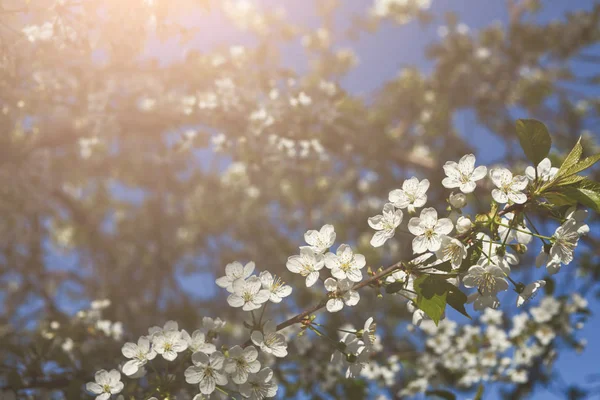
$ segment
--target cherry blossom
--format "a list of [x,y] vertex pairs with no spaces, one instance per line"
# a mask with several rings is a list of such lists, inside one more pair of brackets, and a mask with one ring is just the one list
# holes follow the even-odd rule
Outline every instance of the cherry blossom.
[[412,234],[416,236],[413,240],[412,245],[414,254],[419,254],[428,251],[434,252],[440,249],[441,245],[441,236],[450,234],[453,228],[451,220],[447,218],[442,218],[438,220],[438,216],[437,211],[433,208],[426,208],[421,211],[420,217],[412,217],[408,224],[408,229]]
[[369,226],[377,231],[373,236],[370,243],[373,247],[380,247],[388,240],[392,238],[395,234],[395,230],[401,223],[403,216],[402,211],[394,209],[394,206],[390,203],[385,203],[382,214],[369,218],[368,221]]
[[522,176],[513,176],[509,170],[504,168],[490,169],[490,177],[497,188],[492,190],[492,197],[497,203],[504,204],[510,201],[514,203],[521,204],[525,203],[527,200],[527,196],[522,191],[528,186],[528,181],[526,177]]
[[451,161],[446,162],[443,167],[447,177],[442,180],[442,185],[447,188],[459,188],[460,191],[464,193],[472,193],[476,187],[476,181],[480,180],[486,176],[487,170],[486,166],[481,166],[475,167],[475,156],[472,154],[468,154],[460,158],[458,163]]

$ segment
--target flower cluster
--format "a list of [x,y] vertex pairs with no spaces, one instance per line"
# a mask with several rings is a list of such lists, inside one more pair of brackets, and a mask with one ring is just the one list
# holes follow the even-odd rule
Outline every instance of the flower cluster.
[[[225,266],[225,275],[216,279],[216,284],[228,293],[227,301],[230,306],[250,313],[251,320],[243,324],[250,332],[246,343],[217,348],[215,343],[225,322],[204,318],[202,328],[190,334],[171,320],[162,327],[151,327],[146,335],[122,346],[122,354],[128,359],[120,369],[129,378],[139,378],[147,373],[145,366],[159,356],[166,361],[188,365],[184,372],[185,382],[198,386],[201,397],[218,391],[227,395],[234,392],[251,399],[274,397],[279,389],[273,379],[272,362],[288,356],[288,335],[282,329],[295,324],[301,324],[297,337],[298,352],[304,352],[312,345],[301,340],[310,331],[334,347],[327,369],[344,371],[345,378],[368,377],[392,385],[399,369],[397,357],[382,364],[373,359],[381,346],[371,317],[359,331],[348,325],[340,329],[340,340],[333,339],[311,313],[324,308],[332,314],[358,304],[362,287],[375,287],[404,298],[414,326],[419,326],[425,335],[425,354],[417,360],[414,377],[398,394],[402,396],[416,394],[443,385],[436,371],[443,369],[458,377],[458,385],[467,388],[484,381],[504,381],[518,383],[526,381],[528,368],[548,355],[547,349],[557,335],[571,336],[570,315],[586,312],[585,300],[577,296],[568,301],[545,296],[538,307],[514,316],[511,329],[505,332],[498,294],[512,287],[517,295],[516,304],[520,307],[546,286],[546,280],[535,280],[527,284],[514,281],[511,271],[532,241],[539,238],[543,247],[536,261],[552,274],[572,261],[580,238],[590,230],[585,221],[588,211],[571,208],[559,216],[560,225],[552,236],[541,235],[524,208],[544,185],[551,184],[560,172],[547,159],[526,170],[526,176],[514,175],[507,169],[475,166],[475,157],[468,153],[457,162],[449,161],[443,166],[446,176],[441,183],[446,188],[460,190],[448,196],[447,216],[432,207],[426,207],[430,181],[413,177],[403,182],[402,189],[392,190],[381,214],[368,219],[368,225],[375,230],[370,244],[377,248],[394,238],[396,229],[405,229],[403,233],[411,236],[413,258],[373,271],[368,267],[366,282],[363,271],[367,264],[365,256],[356,252],[347,244],[341,244],[333,251],[337,234],[331,224],[305,233],[306,245],[299,248],[299,254],[290,256],[285,264],[288,270],[303,277],[307,288],[314,288],[320,279],[323,283],[323,297],[316,307],[278,324],[264,316],[267,302],[278,304],[289,298],[293,288],[267,270],[255,275],[255,264],[234,262]],[[123,391],[120,372],[100,370],[86,388],[101,400]],[[488,194],[493,200],[490,211],[472,216],[467,213],[478,184],[487,174],[494,188]],[[458,327],[456,322],[445,319],[446,303],[466,315],[464,304],[472,303],[475,310],[484,310],[480,321],[488,327],[470,326]],[[405,222],[404,211],[414,216]],[[467,297],[460,288],[472,291]]]

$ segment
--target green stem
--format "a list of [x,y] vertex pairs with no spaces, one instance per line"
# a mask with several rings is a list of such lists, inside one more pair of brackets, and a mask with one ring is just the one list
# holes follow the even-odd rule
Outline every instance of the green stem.
[[[536,233],[537,234],[541,236],[538,229],[536,227],[528,216],[524,212],[524,215],[526,219],[532,227],[533,229]],[[539,237],[541,241],[542,241],[544,245],[545,245],[549,244],[543,238]]]
[[505,224],[500,223],[499,225],[502,226],[510,228],[518,232],[523,233],[542,239],[552,240],[552,238],[547,236],[545,236],[530,232],[518,229]]

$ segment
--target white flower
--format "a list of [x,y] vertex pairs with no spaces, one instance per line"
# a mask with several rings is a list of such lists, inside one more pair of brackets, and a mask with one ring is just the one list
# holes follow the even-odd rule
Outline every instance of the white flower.
[[201,352],[197,352],[192,355],[192,362],[194,365],[187,368],[184,374],[187,383],[194,384],[199,384],[200,393],[207,395],[213,393],[217,385],[222,386],[228,383],[227,375],[221,372],[224,364],[224,357],[222,353],[218,351],[213,353],[209,356]]
[[177,331],[166,331],[161,334],[154,336],[153,341],[153,348],[157,353],[162,355],[165,360],[172,361],[177,357],[177,354],[186,350],[188,346],[187,342],[183,339],[181,333]]
[[216,349],[215,345],[211,343],[207,343],[205,333],[200,330],[195,330],[190,337],[189,332],[182,330],[181,334],[182,338],[187,344],[188,348],[194,353],[200,351],[204,353],[209,354],[213,353]]
[[512,173],[508,169],[502,168],[490,169],[490,176],[493,182],[498,188],[492,190],[492,198],[498,203],[503,204],[511,201],[518,204],[524,204],[527,200],[527,196],[522,191],[527,187],[528,181],[526,177],[517,175],[513,177]]
[[240,279],[234,282],[233,286],[234,292],[230,295],[229,295],[227,300],[230,306],[235,307],[241,307],[245,311],[251,311],[260,308],[262,304],[268,301],[270,297],[270,293],[268,290],[262,289],[262,284],[259,278],[255,276],[252,276],[245,281]]
[[546,346],[550,344],[551,341],[555,338],[556,334],[554,330],[551,326],[546,325],[542,325],[536,330],[535,335],[538,339],[542,345]]
[[336,254],[332,253],[327,253],[325,256],[325,264],[327,268],[331,269],[332,276],[338,279],[348,279],[353,282],[358,282],[362,280],[362,274],[361,269],[367,264],[364,256],[360,254],[354,254],[351,248],[347,244],[342,244],[337,249]]
[[163,328],[157,327],[159,326],[154,326],[148,329],[149,334],[150,338],[161,334],[165,332],[178,331],[178,323],[175,321],[170,320],[165,323]]
[[504,271],[499,267],[495,265],[490,265],[485,268],[476,264],[475,266],[470,267],[466,275],[463,279],[463,283],[467,288],[477,287],[479,293],[484,296],[494,295],[500,291],[507,290],[509,286],[506,280]]
[[533,166],[528,166],[525,171],[525,175],[529,180],[534,181],[536,178],[536,169],[537,169],[537,177],[545,182],[553,179],[556,175],[559,169],[555,167],[551,167],[551,162],[549,158],[544,158],[538,165],[535,169]]
[[395,230],[401,223],[403,216],[402,211],[393,209],[395,208],[390,202],[384,205],[382,214],[369,218],[368,221],[369,226],[377,231],[371,239],[370,244],[374,247],[381,247],[387,240],[392,238],[395,234]]
[[431,183],[427,179],[423,179],[420,183],[416,177],[412,177],[409,179],[404,181],[402,185],[402,189],[396,189],[390,192],[388,199],[396,207],[400,209],[408,208],[409,212],[414,212],[415,208],[423,207],[427,201],[427,197],[426,193]]
[[118,394],[123,390],[124,384],[120,381],[121,377],[120,372],[114,369],[109,372],[105,370],[99,370],[95,375],[95,382],[90,382],[86,384],[86,390],[96,395],[96,400],[108,400],[112,394]]
[[237,384],[242,384],[247,381],[249,373],[257,373],[260,368],[260,362],[257,360],[258,352],[254,346],[249,346],[243,349],[239,346],[236,345],[229,350],[229,358],[225,359],[224,368],[225,372],[231,375],[233,382]]
[[324,253],[328,248],[332,246],[335,241],[336,234],[332,225],[327,224],[322,227],[320,231],[312,230],[307,231],[304,236],[305,240],[311,249],[316,253]]
[[461,209],[467,205],[467,199],[465,194],[461,193],[451,193],[448,200],[451,206],[457,209]]
[[531,231],[527,227],[524,222],[521,224],[515,224],[513,221],[514,217],[514,213],[507,213],[501,220],[503,224],[508,226],[499,225],[498,229],[498,233],[502,242],[507,243],[514,241],[521,244],[526,244],[530,243],[533,237]]
[[128,361],[122,366],[122,371],[129,376],[133,375],[138,372],[139,368],[146,364],[148,360],[155,359],[156,353],[151,347],[149,338],[143,336],[138,339],[138,344],[127,342],[122,348],[122,354],[127,358],[133,359]]
[[433,208],[426,208],[421,211],[420,217],[412,217],[408,224],[408,228],[411,233],[416,236],[412,241],[413,253],[418,254],[428,251],[436,252],[441,246],[441,236],[449,234],[453,230],[453,225],[450,219],[444,218],[438,219],[437,211]]
[[376,328],[376,323],[374,323],[373,317],[371,317],[365,321],[362,332],[362,338],[365,345],[368,350],[372,349],[376,338],[375,334]]
[[556,230],[553,236],[553,243],[549,253],[550,258],[560,260],[561,263],[568,265],[573,259],[573,253],[578,243],[580,235],[578,231],[579,227],[577,221],[573,219],[568,219]]
[[289,257],[285,265],[287,269],[296,274],[299,274],[306,277],[306,287],[312,287],[319,278],[319,272],[325,264],[325,260],[322,254],[313,252],[315,251],[309,247],[300,248],[300,255],[293,256]]
[[214,319],[209,317],[203,317],[201,331],[208,335],[214,336],[219,333],[224,326],[226,321],[223,321],[219,318]]
[[458,163],[451,161],[446,162],[443,167],[447,177],[442,180],[442,185],[447,188],[459,188],[462,193],[471,193],[475,190],[477,181],[485,177],[488,169],[484,166],[479,166],[475,168],[476,157],[472,154],[467,154],[460,159]]
[[290,295],[292,291],[292,288],[284,283],[279,277],[275,278],[271,273],[267,271],[263,271],[259,276],[263,289],[268,290],[270,294],[270,301],[274,303],[280,303],[284,297],[286,297]]
[[269,321],[263,326],[262,331],[253,331],[251,335],[251,339],[254,344],[260,347],[261,351],[268,354],[272,354],[276,357],[282,358],[287,356],[287,344],[284,335],[277,332],[275,322]]
[[326,289],[332,297],[326,302],[326,307],[329,312],[336,312],[341,310],[344,305],[351,306],[357,305],[361,297],[357,291],[352,290],[353,282],[346,279],[338,281],[332,278],[327,278],[324,283]]
[[472,223],[470,219],[468,217],[460,216],[456,222],[456,229],[459,234],[461,234],[465,233],[471,229]]
[[475,292],[468,296],[467,303],[473,303],[474,309],[477,310],[482,310],[486,308],[492,308],[496,309],[499,305],[499,301],[495,294],[485,296],[478,292]]
[[450,260],[452,268],[455,269],[459,268],[467,255],[467,250],[463,244],[458,240],[449,236],[442,236],[441,243],[441,247],[436,251],[436,255],[439,260],[446,261]]
[[522,292],[518,294],[517,305],[519,307],[525,303],[528,300],[534,296],[537,290],[545,286],[546,282],[545,280],[539,280],[531,283],[526,286],[525,287]]
[[577,231],[580,236],[587,235],[589,232],[589,226],[583,222],[587,219],[588,211],[586,210],[577,210],[576,207],[572,207],[567,210],[566,217],[567,220],[571,219],[575,220],[577,227]]
[[250,375],[247,382],[246,382],[239,387],[240,393],[244,397],[253,400],[261,400],[265,398],[276,397],[278,386],[272,381],[273,371],[269,368],[265,368],[256,374]]
[[243,266],[237,261],[226,265],[226,276],[221,277],[216,280],[216,284],[220,287],[225,288],[228,292],[233,293],[233,284],[236,280],[240,279],[244,280],[248,278],[253,272],[255,268],[254,262],[250,262]]

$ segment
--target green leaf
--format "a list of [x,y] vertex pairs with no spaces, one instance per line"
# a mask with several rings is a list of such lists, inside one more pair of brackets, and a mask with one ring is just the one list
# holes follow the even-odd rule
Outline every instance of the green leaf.
[[573,175],[591,167],[600,160],[600,154],[596,154],[594,155],[586,158],[580,161],[572,167],[567,170],[565,175],[570,176],[568,175]]
[[573,174],[574,175],[566,175],[562,177],[556,182],[553,186],[557,187],[562,186],[570,185],[578,182],[584,179],[584,177],[582,176],[577,175]]
[[567,197],[576,201],[581,204],[591,208],[598,213],[600,212],[600,184],[589,179],[585,179],[572,186],[567,186],[563,187],[562,192]]
[[441,263],[434,266],[435,269],[446,272],[450,272],[452,271],[452,267],[451,260],[447,260],[447,261]]
[[528,159],[536,166],[545,158],[548,156],[552,143],[550,136],[546,127],[542,122],[532,119],[519,119],[516,123],[516,128],[520,143],[523,150]]
[[468,318],[471,319],[470,315],[468,313],[465,308],[465,303],[466,305],[468,299],[466,295],[459,289],[454,287],[456,290],[449,291],[447,295],[447,304],[451,306],[454,309]]
[[561,177],[566,176],[568,170],[572,168],[579,163],[579,161],[583,152],[583,148],[581,144],[581,136],[571,151],[567,156],[558,171],[554,180],[555,181],[559,180]]
[[481,256],[483,250],[481,241],[477,241],[468,248],[467,253],[467,257],[463,261],[460,266],[458,272],[466,272],[471,266],[475,265]]
[[448,400],[456,400],[456,397],[452,392],[444,390],[430,390],[432,391],[427,391],[424,393],[428,396],[436,396],[443,399]]
[[549,202],[554,206],[576,205],[577,201],[566,194],[559,192],[551,192],[549,193],[544,193],[544,196],[548,202]]
[[[434,282],[427,282],[429,277],[428,275],[423,275],[414,281],[414,289],[417,294],[416,306],[428,315],[434,322],[436,326],[444,313],[446,304],[446,293],[440,294],[436,288]],[[427,293],[427,297],[423,293],[423,285]]]
[[385,286],[385,291],[387,294],[391,294],[396,293],[405,288],[405,282],[398,281],[389,284]]

